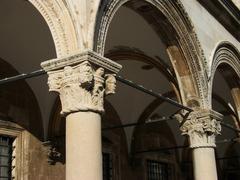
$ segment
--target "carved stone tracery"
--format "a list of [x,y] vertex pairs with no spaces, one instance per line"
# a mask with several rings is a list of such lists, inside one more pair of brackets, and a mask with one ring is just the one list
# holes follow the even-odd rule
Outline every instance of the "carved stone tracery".
[[219,134],[221,133],[221,129],[220,120],[222,119],[222,115],[214,111],[210,110],[196,110],[198,111],[191,112],[185,121],[184,118],[177,118],[180,122],[182,125],[180,129],[181,130],[183,135],[188,135],[189,137],[190,143],[190,147],[192,148],[205,147],[216,147],[215,142],[215,137]]
[[105,95],[111,94],[115,93],[115,84],[116,82],[115,75],[121,68],[121,66],[114,62],[106,58],[100,57],[96,58],[97,54],[93,52],[89,51],[86,54],[86,52],[60,59],[52,60],[42,63],[43,68],[48,72],[49,77],[48,82],[50,90],[59,93],[62,105],[62,109],[61,114],[66,115],[72,112],[83,111],[92,111],[100,113],[104,111],[103,106],[103,99]]

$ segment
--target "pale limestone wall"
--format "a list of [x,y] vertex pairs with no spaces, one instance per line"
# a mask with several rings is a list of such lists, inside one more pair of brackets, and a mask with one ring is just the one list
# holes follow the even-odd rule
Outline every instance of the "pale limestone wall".
[[[210,13],[195,0],[181,0],[190,18],[193,23],[200,42],[205,54],[210,69],[213,56],[214,52],[216,48],[220,42],[227,41],[231,43],[239,50],[240,50],[240,43],[222,26]],[[235,0],[238,1],[240,0]]]
[[58,162],[54,165],[52,165],[48,163],[48,153],[47,148],[43,146],[41,141],[40,141],[36,138],[34,136],[30,135],[29,141],[28,158],[28,162],[29,166],[27,172],[27,174],[28,180],[65,180],[65,163],[63,162]]

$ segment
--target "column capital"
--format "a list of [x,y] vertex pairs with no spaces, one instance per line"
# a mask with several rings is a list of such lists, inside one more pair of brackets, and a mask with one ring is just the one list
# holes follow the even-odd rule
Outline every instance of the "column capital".
[[84,111],[92,111],[100,113],[104,112],[103,105],[103,100],[105,95],[111,94],[115,93],[116,84],[116,80],[115,75],[121,70],[121,65],[107,58],[103,57],[92,51],[84,51],[86,52],[76,53],[68,56],[47,61],[40,64],[48,74],[48,83],[50,91],[53,91],[59,93],[62,105],[62,109],[61,114],[66,115],[73,112]]
[[190,113],[184,121],[184,118],[178,118],[178,119],[182,125],[181,124],[180,131],[181,129],[183,135],[189,135],[190,145],[191,148],[208,147],[216,147],[215,141],[215,137],[219,134],[221,133],[221,127],[220,123],[222,119],[222,115],[219,113],[215,111],[208,109],[199,109]]

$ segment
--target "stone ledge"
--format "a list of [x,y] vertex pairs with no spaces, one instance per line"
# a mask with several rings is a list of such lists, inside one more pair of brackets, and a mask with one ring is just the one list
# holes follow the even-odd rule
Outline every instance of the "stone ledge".
[[117,73],[121,70],[122,66],[119,64],[107,58],[101,56],[97,54],[97,53],[90,50],[88,50],[88,51],[76,53],[60,58],[49,60],[41,63],[42,68],[47,72],[49,71],[53,71],[61,69],[65,67],[66,66],[72,66],[80,63],[86,61],[88,61],[94,64],[104,68],[104,69],[109,71],[113,73]]

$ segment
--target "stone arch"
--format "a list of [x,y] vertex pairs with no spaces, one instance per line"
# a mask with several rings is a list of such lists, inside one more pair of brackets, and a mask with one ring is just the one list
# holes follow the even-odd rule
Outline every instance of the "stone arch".
[[[25,80],[18,80],[20,81],[6,83],[1,85],[0,92],[0,131],[1,137],[4,136],[12,138],[14,145],[13,151],[15,154],[12,158],[14,161],[14,167],[12,163],[12,172],[13,178],[18,179],[31,179],[31,169],[34,169],[33,164],[36,158],[35,153],[38,153],[41,146],[41,142],[44,140],[44,136],[43,119],[41,114],[39,105],[35,95],[32,90],[28,84]],[[15,76],[19,74],[15,68],[9,63],[4,59],[0,58],[0,79],[6,78],[11,76]],[[21,173],[26,169],[27,173]],[[40,152],[38,155],[42,155]]]
[[[221,112],[220,113],[224,116],[230,116],[233,121],[236,128],[239,129],[240,129],[240,122],[238,120],[237,114],[235,114],[235,113],[228,105],[223,98],[218,95],[214,93],[212,95],[213,99],[222,105],[225,109],[225,111]],[[237,131],[236,134],[237,136]]]
[[128,164],[127,163],[129,159],[126,134],[123,127],[114,129],[107,129],[107,130],[104,128],[112,127],[121,126],[122,122],[120,118],[118,113],[114,107],[109,101],[105,100],[104,105],[105,112],[102,117],[102,149],[103,153],[107,153],[111,154],[112,158],[112,162],[115,169],[113,175],[113,179],[127,179],[129,178],[129,174],[130,168]]
[[[33,92],[29,86],[24,80],[20,80],[13,83],[2,84],[0,90],[0,120],[5,122],[5,121],[10,123],[12,122],[16,124],[24,130],[26,130],[38,139],[43,140],[44,138],[43,122],[42,119],[39,106],[36,98]],[[0,67],[1,73],[0,78],[2,79],[10,76],[14,76],[19,74],[11,65],[4,60],[0,58]]]
[[[104,105],[105,113],[103,115],[102,120],[103,118],[102,123],[103,129],[108,127],[121,126],[122,124],[121,120],[117,112],[113,106],[109,101],[105,100]],[[123,149],[124,147],[125,149],[123,150],[127,152],[127,147],[126,136],[123,128],[118,128],[120,129],[116,129],[114,133],[119,134],[119,136],[123,137],[123,140],[121,140],[124,145]],[[111,139],[112,142],[114,142],[114,140],[117,140],[112,136],[112,132],[114,131],[106,131],[101,134],[106,137],[110,136],[112,137],[107,139]]]
[[211,79],[212,80],[215,73],[218,67],[221,63],[225,63],[232,67],[240,78],[240,68],[239,70],[240,64],[240,53],[238,49],[231,43],[227,41],[223,41],[225,42],[220,42],[215,49],[212,63],[211,67],[211,71],[210,75]]
[[147,55],[142,52],[137,52],[130,50],[114,50],[107,54],[105,54],[106,57],[112,60],[119,62],[123,60],[126,60],[131,59],[136,61],[143,62],[147,64],[151,67],[155,67],[159,72],[163,74],[166,79],[168,80],[172,87],[176,95],[179,102],[181,101],[180,92],[175,73],[170,67],[165,64],[162,63],[161,61],[162,61],[159,57],[153,58]]
[[[192,153],[192,149],[190,148],[184,148],[182,151],[182,156],[181,154],[182,161],[182,165],[181,163],[182,168],[181,171],[182,169],[184,179],[189,180],[193,179],[193,166],[192,164],[193,160]],[[187,146],[189,143],[187,137],[184,142],[184,146],[185,145]]]
[[[156,99],[150,103],[141,114],[139,120],[138,118],[138,123],[140,124],[145,122],[147,120],[157,107],[161,105],[164,101],[163,101],[159,99]],[[133,136],[133,140],[131,144],[131,151],[132,153],[136,151],[136,147],[139,142],[136,142],[136,140],[139,135],[144,127],[143,128],[140,126],[136,126],[134,129]],[[171,145],[176,145],[176,141],[173,135],[173,134],[170,129],[166,123],[167,122],[163,122],[165,126],[166,129],[165,130],[169,132],[170,138],[172,143],[174,143]],[[171,98],[177,95],[175,93],[174,91],[171,91],[164,94],[165,96]],[[154,126],[156,126],[155,124]]]
[[61,57],[72,52],[73,51],[77,49],[77,38],[73,22],[70,15],[65,3],[61,0],[46,0],[42,1],[36,0],[29,0],[29,1],[39,12],[45,20],[51,32],[54,42],[58,58],[59,57]]
[[[177,150],[164,150],[162,151],[157,149],[175,147],[177,146],[177,142],[175,138],[172,130],[169,125],[166,121],[151,123],[143,125],[148,119],[151,119],[160,118],[158,113],[153,113],[164,101],[157,99],[155,99],[147,106],[141,114],[138,120],[139,125],[135,126],[132,138],[131,147],[131,152],[133,164],[135,170],[143,173],[136,173],[136,177],[140,179],[141,177],[146,176],[146,170],[143,168],[146,166],[139,164],[145,164],[147,160],[154,160],[165,163],[169,164],[169,167],[173,177],[177,179],[179,178],[180,170],[180,163],[179,165],[180,159],[179,154]],[[164,94],[167,97],[172,98],[176,95],[174,91],[170,91]]]
[[[188,102],[193,100],[198,101],[198,106],[205,106],[207,103],[207,91],[206,87],[207,79],[207,74],[204,69],[206,69],[207,64],[206,60],[204,56],[192,24],[189,18],[180,1],[166,1],[148,0],[140,1],[150,6],[163,15],[171,30],[175,31],[176,46],[172,45],[170,41],[174,40],[170,38],[168,40],[171,46],[168,48],[168,52],[173,62],[175,62],[175,70],[178,74],[178,80],[180,89],[186,89],[184,93],[182,90],[181,94],[183,98],[183,103],[188,105],[188,103]],[[133,0],[112,0],[108,2],[102,1],[102,5],[99,10],[96,25],[96,29],[94,41],[94,50],[103,55],[104,53],[104,47],[108,29],[110,25],[112,19],[120,7],[128,3],[137,2]],[[187,92],[186,84],[188,83],[193,85],[192,90]],[[190,102],[189,106],[191,106]]]
[[239,179],[240,175],[239,173],[240,161],[240,157],[239,150],[240,146],[239,143],[234,143],[229,145],[224,155],[225,156],[218,159],[221,161],[223,161],[222,170],[221,168],[222,174],[222,178],[223,180],[232,179]]
[[60,115],[61,109],[61,104],[60,99],[61,98],[57,97],[52,108],[51,113],[50,120],[48,128],[48,139],[54,139],[56,137],[60,137],[65,135],[65,118]]
[[239,99],[240,91],[239,87],[240,83],[240,53],[237,48],[233,46],[230,42],[221,42],[217,47],[214,54],[212,63],[211,67],[211,71],[209,79],[209,84],[208,97],[210,104],[211,107],[212,105],[212,90],[213,86],[214,76],[218,68],[222,69],[223,65],[227,70],[227,74],[223,72],[223,75],[230,88],[234,88],[235,90],[234,95],[232,91],[233,98],[238,109],[240,108]]

